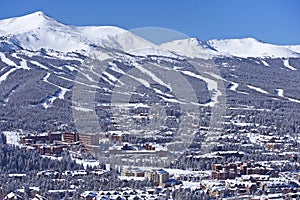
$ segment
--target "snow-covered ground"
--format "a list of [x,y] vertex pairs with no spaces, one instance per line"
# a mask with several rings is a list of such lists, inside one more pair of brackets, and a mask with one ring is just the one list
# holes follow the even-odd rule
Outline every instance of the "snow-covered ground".
[[295,102],[296,103],[300,103],[300,100],[288,97],[287,97],[289,101]]
[[258,87],[253,86],[251,85],[247,85],[247,87],[260,93],[264,94],[268,94],[268,92]]
[[[18,69],[30,70],[30,69],[27,65],[27,64],[26,60],[25,60],[21,58],[21,60],[20,65],[18,65],[6,57],[5,54],[0,52],[0,57],[1,61],[5,63],[10,66],[14,66],[14,68],[11,68],[11,69],[0,76],[0,83],[6,80],[8,76]],[[20,59],[19,56],[18,58]]]
[[141,177],[129,176],[118,176],[118,178],[122,180],[126,180],[131,181],[129,180],[141,181],[145,180],[145,177]]
[[222,95],[221,91],[218,89],[218,85],[216,80],[213,80],[202,76],[194,73],[190,71],[180,71],[184,74],[193,77],[197,78],[206,82],[208,90],[210,91],[211,95],[211,102],[210,102],[206,104],[212,107],[216,105],[215,104],[219,102],[218,99],[218,97]]
[[63,87],[50,82],[49,82],[48,78],[49,78],[51,74],[49,72],[41,79],[45,82],[59,88],[58,93],[54,96],[49,97],[46,101],[42,103],[43,107],[46,109],[50,107],[57,98],[60,99],[64,99],[65,94],[69,91],[71,90],[67,88],[65,88]]
[[264,65],[267,67],[271,67],[270,66],[266,61],[262,60],[261,61],[263,64]]
[[31,63],[43,69],[48,70],[50,70],[45,66],[36,61],[30,61]]
[[198,182],[185,181],[181,182],[183,183],[183,188],[186,188],[184,187],[189,188],[193,190],[198,189],[199,189],[200,185],[200,183]]
[[163,169],[171,174],[169,175],[179,176],[177,175],[182,175],[195,174],[193,175],[199,174],[203,174],[210,175],[211,173],[211,171],[194,171],[187,169],[186,170],[180,169],[175,169],[165,168]]
[[300,103],[300,100],[298,99],[293,98],[284,96],[284,90],[282,89],[276,89],[274,90],[275,94],[279,96],[287,99],[292,102],[299,103]]
[[223,55],[241,57],[247,58],[248,57],[274,57],[278,58],[287,57],[299,57],[298,53],[293,51],[285,46],[281,46],[270,44],[264,43],[255,39],[256,38],[244,38],[240,39],[234,39],[216,40],[212,40],[208,41],[208,44],[218,51],[219,54]]
[[2,62],[6,63],[7,65],[14,66],[15,64],[15,63],[6,57],[5,54],[0,52],[0,57]]
[[0,77],[0,85],[1,83],[1,82],[5,81],[10,74],[12,73],[16,70],[18,69],[16,68],[11,68],[11,69],[2,75]]
[[284,66],[289,69],[293,71],[294,71],[298,70],[289,64],[289,60],[288,59],[284,59],[283,62]]
[[10,131],[3,131],[3,133],[6,137],[7,141],[7,144],[18,145],[16,146],[20,145],[19,141],[21,140],[19,140],[21,133],[22,135],[22,132]]
[[88,108],[87,108],[76,106],[72,106],[72,108],[78,111],[85,112],[92,112],[95,110]]
[[138,64],[133,65],[144,74],[145,74],[151,77],[151,79],[161,85],[166,87],[170,90],[172,91],[172,89],[169,84],[166,83],[162,80],[156,75],[152,72],[144,67]]
[[41,157],[48,158],[52,160],[56,160],[60,161],[64,158],[60,157],[52,156],[45,155],[41,155]]
[[207,59],[205,58],[210,58],[214,55],[218,55],[216,51],[211,48],[206,44],[204,44],[204,42],[197,40],[199,39],[193,38],[187,38],[187,39],[171,41],[160,45],[162,48],[167,49],[170,51],[174,52],[179,55],[193,58],[197,57]]
[[74,159],[76,163],[81,165],[81,163],[86,170],[87,166],[94,167],[100,166],[98,165],[100,164],[99,161],[93,160],[84,160],[73,158],[73,161]]

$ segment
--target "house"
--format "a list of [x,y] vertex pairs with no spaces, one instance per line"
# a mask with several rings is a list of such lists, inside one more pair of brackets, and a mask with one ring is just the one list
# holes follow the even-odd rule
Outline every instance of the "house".
[[223,186],[216,186],[211,188],[210,188],[208,192],[209,192],[209,196],[215,198],[220,198],[224,197],[227,192],[227,188]]
[[80,195],[82,200],[91,200],[97,197],[98,194],[96,192],[92,191],[86,191],[84,192]]
[[56,177],[56,179],[59,175],[59,172],[52,170],[44,170],[46,171],[41,171],[37,173],[37,176],[52,177]]
[[[4,200],[8,200],[13,199],[13,200],[17,199],[32,199],[41,200],[45,200],[45,198],[38,194],[40,191],[39,187],[29,187],[28,190],[24,189],[17,189],[13,192],[11,192],[4,197]],[[26,191],[28,192],[25,192]]]
[[108,135],[109,140],[111,141],[122,142],[124,138],[123,137],[123,133],[121,132],[112,132],[112,133]]

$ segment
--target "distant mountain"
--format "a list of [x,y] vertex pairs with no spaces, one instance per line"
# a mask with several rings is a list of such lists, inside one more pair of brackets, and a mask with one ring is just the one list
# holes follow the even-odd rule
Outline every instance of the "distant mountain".
[[270,57],[275,58],[300,57],[300,51],[299,46],[281,46],[264,43],[252,38],[234,39],[218,40],[200,41],[194,37],[190,39],[178,40],[163,44],[160,46],[162,47],[179,54],[184,56],[193,57],[199,57],[207,55],[212,56],[233,56],[246,58],[249,57]]
[[[219,113],[221,119],[228,120],[233,116],[247,115],[252,121],[254,114],[256,123],[270,127],[275,121],[287,120],[291,123],[300,124],[300,94],[299,90],[300,70],[299,46],[281,46],[264,43],[252,38],[202,41],[194,38],[173,41],[157,46],[143,38],[121,28],[109,26],[96,26],[74,27],[58,22],[41,12],[37,12],[22,17],[0,20],[0,130],[10,130],[21,129],[31,131],[43,131],[63,129],[68,130],[82,130],[77,125],[81,123],[91,132],[99,132],[99,126],[89,123],[96,118],[101,130],[133,129],[147,127],[149,118],[145,117],[145,113],[151,113],[153,105],[158,106],[157,112],[164,111],[158,115],[165,118],[160,128],[166,131],[173,131],[178,128],[184,117],[194,116],[201,126],[208,126],[214,110],[225,101],[226,105],[221,105],[225,113]],[[183,112],[186,106],[194,115]],[[116,114],[114,109],[119,109],[120,114]]]
[[[49,17],[42,12],[36,12],[25,16],[10,19],[0,20],[0,36],[9,46],[19,48],[35,51],[42,49],[51,49],[62,52],[76,52],[87,53],[94,50],[95,46],[107,47],[124,51],[129,51],[137,49],[151,49],[150,53],[154,52],[153,55],[160,50],[152,43],[121,28],[110,26],[96,26],[76,27],[63,24]],[[163,53],[163,50],[159,51]],[[172,55],[170,52],[168,55]]]
[[197,40],[199,39],[193,38],[187,38],[189,39],[177,40],[173,41],[162,44],[159,46],[161,47],[168,50],[178,54],[178,55],[190,57],[198,57],[202,58],[216,56],[221,55],[218,51],[208,44],[208,42]]
[[217,40],[212,40],[208,41],[209,44],[219,52],[224,55],[228,56],[247,57],[271,57],[275,58],[292,57],[299,57],[300,55],[300,54],[284,46],[281,46],[264,43],[257,40],[253,38],[245,38],[243,39],[239,39]]
[[4,20],[0,20],[0,35],[3,49],[5,43],[6,47],[12,47],[25,49],[35,51],[42,49],[51,49],[62,52],[92,52],[95,46],[107,47],[139,55],[147,55],[176,56],[170,52],[176,53],[182,56],[202,57],[207,55],[214,56],[226,56],[249,57],[273,57],[277,58],[288,57],[300,57],[299,46],[281,46],[264,43],[253,38],[235,39],[219,40],[201,41],[195,38],[184,39],[170,42],[163,44],[159,47],[148,41],[126,30],[117,27],[109,26],[91,26],[79,27],[69,26],[59,22],[51,18],[42,12],[39,11],[28,15]]

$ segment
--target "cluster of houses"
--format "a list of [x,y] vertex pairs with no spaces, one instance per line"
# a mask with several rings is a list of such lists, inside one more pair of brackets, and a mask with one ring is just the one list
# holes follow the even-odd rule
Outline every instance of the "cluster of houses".
[[291,197],[296,198],[300,198],[300,194],[299,189],[300,185],[298,183],[281,178],[277,178],[266,175],[260,175],[254,174],[252,175],[243,175],[234,179],[218,180],[202,180],[200,184],[200,189],[204,191],[211,198],[223,198],[227,197],[226,199],[280,199],[288,199]]
[[33,135],[21,136],[20,138],[20,142],[22,145],[26,145],[28,148],[37,149],[40,155],[60,155],[64,150],[73,145],[81,145],[82,150],[91,151],[99,146],[99,134],[79,133],[73,132],[75,133],[69,132],[62,133],[60,132],[49,132],[45,134]]
[[212,178],[215,179],[220,180],[233,179],[242,175],[250,175],[254,174],[261,175],[275,175],[275,171],[273,168],[264,166],[251,160],[252,161],[242,162],[229,163],[221,164],[213,164],[212,167]]
[[[34,135],[20,136],[20,143],[27,146],[28,148],[37,149],[40,155],[60,155],[63,151],[67,149],[71,146],[80,146],[81,150],[91,152],[99,148],[99,142],[100,138],[99,134],[82,133],[72,132],[64,132],[66,133],[58,132],[49,132],[45,134]],[[131,144],[123,142],[124,134],[117,134],[113,133],[105,136],[108,141],[116,142],[117,141],[121,143],[113,146],[109,147],[108,153],[111,155],[129,155],[133,154],[146,155],[153,155],[161,157],[166,157],[167,153],[168,153],[166,148],[158,144],[152,143],[154,144],[145,143],[147,144]]]
[[4,200],[19,200],[28,199],[43,200],[47,200],[47,198],[40,195],[40,191],[39,187],[30,187],[26,189],[27,191],[25,192],[25,188],[18,189],[13,192],[8,193],[3,199]]
[[295,145],[295,140],[294,142],[291,138],[293,137],[283,136],[274,135],[273,133],[269,133],[265,135],[260,134],[256,136],[256,141],[267,149],[271,151],[278,152],[284,152],[294,150],[296,150]]
[[[167,191],[175,186],[185,186],[191,184],[198,190],[212,199],[224,198],[229,199],[300,199],[300,177],[298,173],[291,175],[287,175],[274,169],[272,165],[251,160],[242,162],[218,163],[212,164],[212,168],[206,173],[200,174],[200,171],[193,171],[189,174],[185,173],[176,176],[167,170],[150,168],[145,170],[133,166],[120,170],[120,174],[119,178],[123,180],[143,180],[153,182],[155,187],[142,190],[135,190],[128,188],[123,190],[113,191],[84,191],[79,198],[84,199],[156,199],[165,198],[169,195]],[[98,134],[76,133],[52,133],[50,132],[46,134],[21,136],[20,142],[30,148],[37,149],[41,155],[58,155],[72,146],[80,146],[81,150],[92,151],[99,146],[100,139]],[[162,145],[148,142],[136,144],[129,143],[126,135],[120,132],[113,132],[104,136],[109,143],[114,145],[109,147],[107,152],[112,155],[119,157],[124,156],[128,158],[140,156],[146,159],[151,156],[166,157],[168,150]],[[293,141],[288,137],[282,136],[256,134],[250,141],[265,147],[266,151],[261,153],[275,153],[289,159],[285,162],[297,162],[299,153],[293,153]],[[220,160],[224,157],[230,157],[241,158],[245,155],[243,151],[222,150],[222,145],[219,150],[202,155],[191,155],[196,159],[215,159]],[[89,173],[85,170],[58,172],[51,170],[40,172],[36,175],[53,178],[59,178],[68,176],[77,177],[84,177]],[[63,197],[67,192],[71,197],[76,191],[71,188],[60,191],[48,191],[50,197],[58,194]],[[5,199],[18,199],[22,194],[22,190],[18,190],[14,195],[11,192]],[[229,142],[239,142],[236,137],[230,137],[228,133],[224,139]],[[43,199],[43,197],[37,196],[39,192],[34,192],[31,187],[31,196],[37,199]],[[99,175],[106,173],[106,170],[97,170],[90,172]],[[24,174],[14,174],[10,175],[15,178],[21,178],[25,176]],[[254,145],[246,142],[243,147],[246,145]],[[161,192],[156,192],[159,187]]]
[[112,155],[128,155],[132,154],[137,155],[153,155],[161,157],[166,157],[168,152],[166,148],[157,144],[148,144],[148,143],[141,145],[137,145],[126,143],[125,143],[121,145],[117,145],[110,147],[109,148],[109,154]]
[[87,191],[80,195],[82,199],[90,200],[95,199],[106,200],[110,199],[121,200],[143,200],[148,199],[146,200],[166,199],[171,199],[170,197],[170,193],[168,189],[161,188],[157,189],[151,188],[145,188],[144,190],[127,188],[123,188],[118,191],[101,191],[97,192],[93,191]]
[[[200,181],[200,189],[204,191],[211,198],[241,199],[296,199],[300,198],[300,178],[299,173],[295,172],[291,174],[288,172],[279,172],[270,166],[271,162],[256,162],[252,160],[245,162],[236,162],[220,164],[213,164],[210,178]],[[278,164],[284,164],[285,162],[278,161]]]
[[137,168],[129,168],[122,170],[121,175],[121,176],[130,177],[141,177],[145,178],[145,180],[153,182],[155,186],[160,186],[164,187],[171,182],[170,181],[170,176],[169,172],[165,171],[164,169],[160,169],[156,170],[147,171]]

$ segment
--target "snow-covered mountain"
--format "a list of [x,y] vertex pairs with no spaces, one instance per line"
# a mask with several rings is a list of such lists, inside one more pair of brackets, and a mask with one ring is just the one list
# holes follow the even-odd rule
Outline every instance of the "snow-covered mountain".
[[219,52],[220,54],[228,56],[247,57],[271,57],[275,58],[290,57],[299,57],[300,55],[300,54],[284,46],[280,46],[261,42],[253,38],[246,38],[242,39],[236,39],[216,40],[212,40],[208,41],[208,44]]
[[300,54],[300,45],[289,45],[285,47],[289,49]]
[[[29,50],[37,51],[43,48],[63,52],[70,52],[74,51],[79,52],[89,52],[97,46],[115,49],[127,52],[134,52],[135,49],[148,49],[148,53],[153,53],[158,52],[158,47],[150,42],[123,29],[111,26],[94,26],[76,27],[63,24],[53,19],[39,11],[25,16],[2,20],[0,20],[0,37],[10,45],[13,46]],[[163,53],[162,49],[159,53]],[[149,52],[149,49],[154,50]],[[171,55],[171,52],[166,54]]]
[[249,57],[259,57],[264,58],[268,57],[277,58],[300,57],[300,49],[298,45],[292,46],[282,46],[264,43],[257,40],[253,38],[233,39],[218,40],[200,41],[194,37],[189,39],[179,40],[166,43],[160,46],[180,55],[191,57],[201,57],[224,56],[233,56],[246,58]]
[[41,12],[36,12],[25,16],[2,20],[0,22],[0,33],[2,37],[9,43],[18,47],[25,49],[36,51],[40,50],[42,48],[65,52],[70,51],[75,51],[86,50],[89,48],[87,38],[82,37],[82,35],[73,27],[62,24],[47,16]]
[[187,38],[189,39],[177,40],[161,44],[160,47],[161,47],[175,53],[179,55],[184,56],[195,58],[195,57],[208,58],[212,56],[216,56],[220,54],[206,42],[205,41],[201,41],[196,38]]
[[[0,130],[15,129],[19,128],[23,129],[43,131],[56,129],[66,124],[74,130],[74,113],[78,113],[82,120],[90,121],[88,114],[95,114],[99,120],[100,125],[106,129],[113,129],[115,122],[111,120],[110,111],[108,106],[113,100],[113,95],[120,95],[121,103],[116,102],[111,106],[132,109],[139,107],[134,113],[144,112],[148,105],[160,104],[169,115],[166,121],[166,126],[172,129],[176,126],[175,121],[179,122],[181,106],[188,105],[196,105],[201,107],[200,119],[209,119],[210,108],[215,109],[225,95],[230,112],[275,110],[283,106],[287,112],[298,116],[300,108],[299,84],[300,76],[300,69],[299,46],[281,46],[263,43],[252,38],[224,40],[216,40],[204,41],[194,38],[172,41],[158,46],[141,37],[121,28],[110,26],[90,26],[78,27],[66,25],[55,20],[41,12],[37,12],[24,16],[0,21]],[[98,63],[94,60],[95,53],[109,57]],[[203,124],[208,125],[207,120]],[[268,111],[263,116],[268,115]]]
[[292,46],[282,46],[269,44],[261,42],[252,38],[217,40],[201,41],[195,38],[191,38],[173,41],[158,46],[145,39],[134,34],[129,31],[117,27],[109,26],[92,26],[78,27],[66,25],[53,19],[42,12],[39,11],[34,13],[19,17],[0,20],[0,36],[1,40],[0,47],[4,48],[21,48],[34,51],[38,51],[42,48],[63,52],[83,52],[88,53],[97,46],[125,51],[137,55],[152,55],[172,57],[176,57],[175,53],[182,56],[193,57],[208,58],[214,56],[260,57],[275,57],[273,58],[299,57],[300,53],[300,49],[298,45]]

